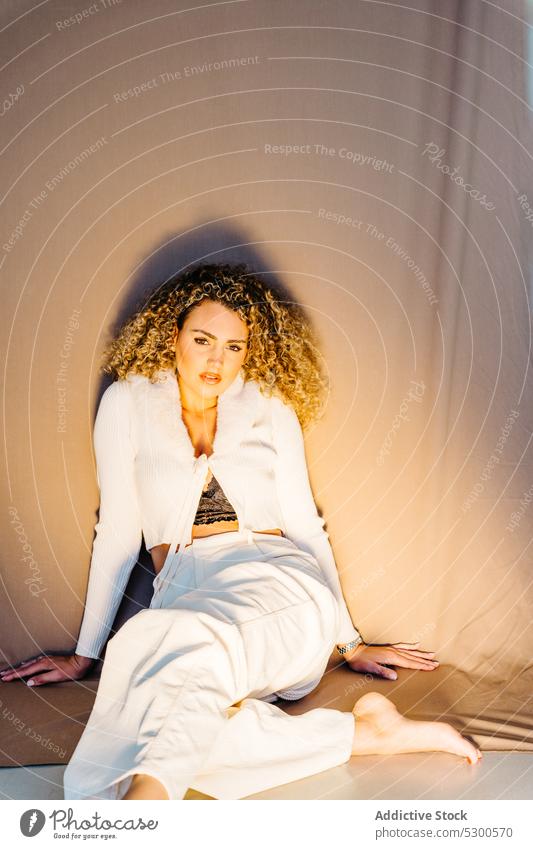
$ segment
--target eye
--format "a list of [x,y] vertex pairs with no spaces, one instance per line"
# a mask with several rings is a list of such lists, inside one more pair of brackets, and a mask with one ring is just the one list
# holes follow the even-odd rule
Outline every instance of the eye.
[[239,352],[242,350],[242,347],[241,347],[237,345],[232,345],[228,346],[232,351]]
[[194,339],[195,343],[199,344],[203,344],[204,343],[208,344],[208,340],[204,337],[195,337]]

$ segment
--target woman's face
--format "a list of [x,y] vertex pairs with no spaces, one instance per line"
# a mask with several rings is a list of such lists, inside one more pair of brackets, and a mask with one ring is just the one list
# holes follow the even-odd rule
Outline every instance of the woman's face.
[[245,360],[247,351],[248,328],[237,313],[217,302],[204,300],[189,313],[181,329],[176,332],[176,362],[181,393],[193,403],[205,403],[215,399],[228,388],[237,375]]

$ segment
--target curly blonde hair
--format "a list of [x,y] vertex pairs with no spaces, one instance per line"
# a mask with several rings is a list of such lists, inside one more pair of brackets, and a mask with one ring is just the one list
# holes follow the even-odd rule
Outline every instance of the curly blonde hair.
[[173,338],[176,328],[181,329],[188,313],[202,301],[208,299],[222,304],[237,313],[249,328],[248,351],[243,370],[245,379],[257,381],[260,389],[267,397],[274,394],[293,407],[303,428],[315,420],[322,411],[328,386],[313,329],[299,306],[283,298],[244,265],[202,264],[175,276],[156,289],[138,308],[134,315],[124,323],[115,339],[104,349],[102,370],[123,380],[129,373],[143,374],[155,383],[159,369],[175,368],[175,350]]

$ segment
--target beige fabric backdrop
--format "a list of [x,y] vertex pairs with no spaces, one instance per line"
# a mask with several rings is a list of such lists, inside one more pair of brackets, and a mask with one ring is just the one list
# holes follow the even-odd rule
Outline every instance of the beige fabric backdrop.
[[[90,432],[104,385],[98,372],[98,357],[113,328],[136,300],[168,275],[199,259],[244,261],[287,286],[317,323],[333,384],[326,416],[307,436],[311,475],[318,504],[326,517],[353,618],[367,641],[419,640],[469,679],[491,684],[531,728],[531,635],[532,407],[529,202],[533,208],[531,110],[528,102],[524,3],[428,2],[397,3],[241,0],[211,4],[98,0],[96,4],[4,2],[0,10],[8,44],[3,125],[4,213],[0,256],[3,285],[3,419],[2,650],[4,664],[41,652],[72,650],[80,624],[98,501]],[[146,556],[128,591],[143,601],[151,579]]]

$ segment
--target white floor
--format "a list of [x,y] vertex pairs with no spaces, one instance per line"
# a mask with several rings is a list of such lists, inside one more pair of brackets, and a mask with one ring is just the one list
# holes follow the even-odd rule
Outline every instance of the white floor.
[[[481,763],[473,766],[450,755],[432,753],[427,755],[404,755],[387,758],[369,757],[354,758],[340,767],[249,797],[255,799],[500,799],[533,799],[533,754],[516,752],[486,752]],[[38,766],[19,768],[0,768],[0,799],[62,799],[62,784],[63,766]],[[195,794],[189,794],[191,798],[203,798]]]

